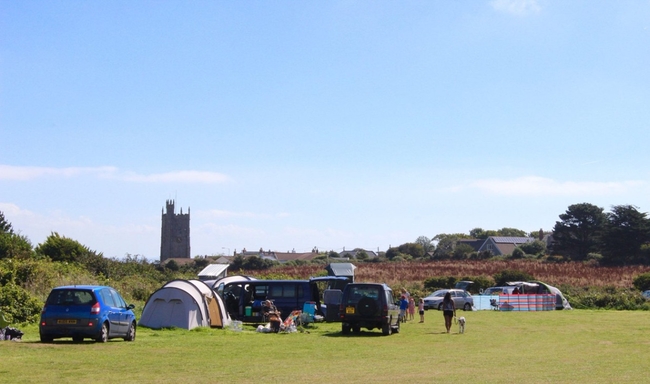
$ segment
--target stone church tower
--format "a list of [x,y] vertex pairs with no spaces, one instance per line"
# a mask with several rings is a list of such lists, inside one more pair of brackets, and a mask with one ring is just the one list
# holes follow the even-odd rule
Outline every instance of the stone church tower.
[[187,214],[183,214],[182,207],[179,215],[175,213],[174,200],[166,200],[166,211],[163,211],[162,216],[161,245],[160,261],[162,262],[170,258],[190,258],[190,209],[188,208]]

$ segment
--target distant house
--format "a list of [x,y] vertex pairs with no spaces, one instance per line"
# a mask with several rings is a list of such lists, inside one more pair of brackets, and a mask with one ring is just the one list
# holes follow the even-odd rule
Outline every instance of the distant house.
[[491,236],[486,239],[478,250],[477,252],[488,251],[497,256],[502,255],[507,255],[512,254],[515,248],[523,244],[535,241],[537,239],[530,237],[507,237]]
[[311,261],[320,254],[315,249],[310,252],[297,252],[293,251],[289,252],[278,252],[269,250],[265,252],[262,248],[258,251],[247,251],[244,249],[236,255],[240,256],[247,257],[255,256],[264,259],[276,261],[281,263],[285,263],[291,261],[296,261],[298,260]]
[[356,249],[348,251],[344,250],[338,253],[340,258],[355,259],[357,258],[357,253],[361,252],[361,251],[365,252],[370,259],[376,258],[378,257],[377,253],[371,250],[365,250],[360,248],[356,248]]
[[483,245],[485,243],[486,239],[460,239],[459,241],[458,239],[458,244],[465,244],[471,246],[474,250],[478,252]]

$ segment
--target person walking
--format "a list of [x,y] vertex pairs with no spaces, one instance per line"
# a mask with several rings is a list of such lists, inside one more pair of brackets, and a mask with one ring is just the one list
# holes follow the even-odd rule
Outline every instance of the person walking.
[[420,323],[423,323],[424,321],[424,302],[423,298],[420,298],[419,301],[418,309],[420,317]]
[[409,320],[414,320],[415,310],[415,302],[412,296],[409,297],[408,310],[408,314]]
[[443,314],[445,321],[446,333],[450,333],[452,322],[452,318],[456,316],[456,310],[454,302],[451,297],[449,290],[445,295],[442,304]]

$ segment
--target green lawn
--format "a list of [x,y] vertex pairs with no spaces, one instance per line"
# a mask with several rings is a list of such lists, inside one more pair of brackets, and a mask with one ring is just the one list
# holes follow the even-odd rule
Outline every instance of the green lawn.
[[240,332],[216,329],[178,330],[154,330],[139,328],[136,341],[131,344],[117,339],[102,345],[92,342],[74,343],[65,338],[48,345],[39,343],[37,326],[21,328],[26,334],[22,342],[0,342],[0,382],[15,383],[65,382],[162,383],[286,383],[304,382],[345,383],[353,382],[364,383],[401,382],[408,383],[440,382],[449,383],[562,383],[596,383],[647,382],[650,369],[650,313],[643,311],[597,311],[575,310],[544,312],[458,312],[467,318],[466,334],[459,335],[455,326],[451,335],[443,333],[444,325],[441,312],[427,310],[425,323],[407,322],[400,333],[386,337],[377,330],[342,336],[339,323],[320,323],[309,328],[308,332],[287,334],[262,334],[247,326]]

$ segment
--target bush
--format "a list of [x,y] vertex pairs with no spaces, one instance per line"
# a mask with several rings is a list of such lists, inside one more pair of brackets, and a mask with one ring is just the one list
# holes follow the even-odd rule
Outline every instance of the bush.
[[525,272],[517,270],[504,270],[494,275],[494,281],[497,286],[504,286],[507,282],[516,281],[529,281],[534,279],[533,276]]
[[623,310],[650,310],[650,302],[644,299],[638,291],[634,291],[630,289],[625,289],[610,287],[588,287],[584,288],[566,287],[561,288],[564,295],[574,309],[600,309]]
[[24,289],[12,283],[4,286],[0,287],[0,309],[9,322],[15,323],[34,323],[38,321],[41,310],[43,306],[43,302],[32,296]]
[[470,286],[469,292],[473,294],[477,294],[482,290],[495,285],[495,282],[493,278],[489,276],[464,276],[459,280],[472,281],[475,283]]
[[449,276],[441,276],[437,277],[432,277],[428,279],[424,280],[423,284],[425,289],[431,290],[446,289],[453,288],[458,280],[458,278]]
[[650,271],[649,273],[645,273],[637,276],[633,281],[633,283],[634,287],[640,291],[650,290]]

